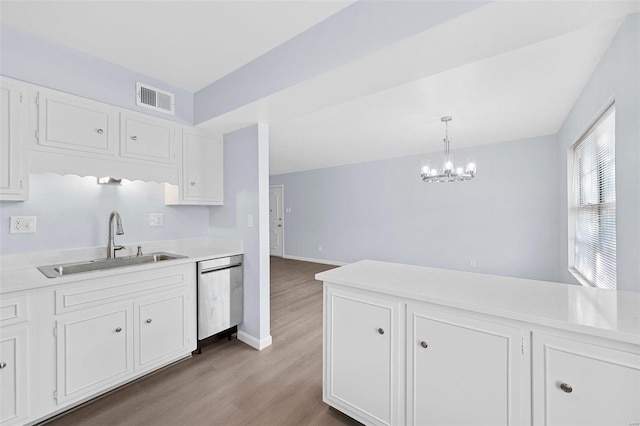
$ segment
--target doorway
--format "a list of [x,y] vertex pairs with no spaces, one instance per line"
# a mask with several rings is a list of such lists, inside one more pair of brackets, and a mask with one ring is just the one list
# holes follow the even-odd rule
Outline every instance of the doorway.
[[283,238],[284,232],[284,223],[283,218],[284,208],[283,195],[284,189],[282,185],[270,187],[269,196],[269,215],[270,255],[273,256],[283,257],[284,251],[284,242]]

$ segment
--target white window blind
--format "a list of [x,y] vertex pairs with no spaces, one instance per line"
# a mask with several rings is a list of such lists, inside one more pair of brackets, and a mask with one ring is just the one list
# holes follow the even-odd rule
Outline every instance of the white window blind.
[[604,288],[616,289],[616,203],[615,180],[615,106],[611,106],[573,147],[573,193],[571,199],[573,204],[570,208],[570,223],[573,229],[570,244],[570,270],[578,279],[583,284]]

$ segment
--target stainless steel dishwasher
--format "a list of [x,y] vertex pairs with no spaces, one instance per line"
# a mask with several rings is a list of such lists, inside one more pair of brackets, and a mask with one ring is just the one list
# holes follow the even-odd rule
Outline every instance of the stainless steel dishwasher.
[[197,262],[198,285],[198,344],[196,353],[200,353],[202,341],[216,335],[226,332],[229,338],[237,329],[237,325],[243,321],[243,280],[242,255],[233,256]]

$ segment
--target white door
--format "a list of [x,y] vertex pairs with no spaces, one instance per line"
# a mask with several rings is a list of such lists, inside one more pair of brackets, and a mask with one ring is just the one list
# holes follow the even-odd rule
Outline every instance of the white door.
[[384,299],[369,295],[333,289],[329,289],[326,295],[327,307],[325,321],[325,376],[324,395],[325,401],[365,424],[389,425],[398,424],[398,386],[397,355],[400,339],[398,335],[399,317],[399,302]]
[[407,342],[408,392],[407,405],[408,425],[510,425],[522,423],[521,394],[522,355],[520,350],[521,329],[421,307],[409,305],[407,315],[408,338]]
[[137,367],[145,367],[168,357],[184,348],[187,342],[186,317],[186,293],[174,293],[138,306],[138,322],[139,332],[137,336],[138,340],[138,352]]
[[282,257],[283,255],[283,196],[283,186],[275,186],[270,188],[269,202],[270,206],[269,220],[270,226],[270,255]]
[[57,321],[57,402],[60,403],[90,395],[115,383],[133,371],[133,333],[131,308],[124,306],[111,308],[91,310],[67,315],[64,319]]
[[640,356],[636,353],[608,348],[609,342],[602,340],[602,346],[581,342],[563,337],[534,333],[533,344],[533,425],[634,425],[640,423]]

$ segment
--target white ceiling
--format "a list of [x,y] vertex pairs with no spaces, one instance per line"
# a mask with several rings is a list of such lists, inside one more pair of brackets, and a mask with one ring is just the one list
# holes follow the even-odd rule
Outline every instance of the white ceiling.
[[3,1],[0,5],[2,23],[31,33],[190,91],[197,91],[311,27],[350,4],[355,0],[309,1],[118,1]]
[[[534,1],[496,1],[380,50],[205,122],[202,126],[224,133],[258,122],[270,124],[270,174],[290,172],[441,150],[443,131],[440,116],[453,115],[450,131],[453,149],[556,133],[625,17],[639,10],[639,1],[592,0]],[[194,92],[229,73],[347,6],[353,1],[235,1],[117,2],[1,1],[2,23],[18,28]]]

